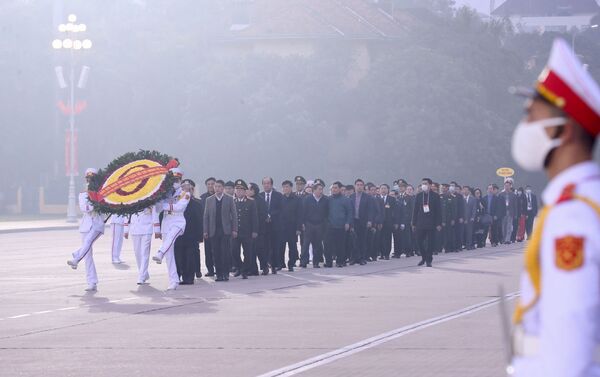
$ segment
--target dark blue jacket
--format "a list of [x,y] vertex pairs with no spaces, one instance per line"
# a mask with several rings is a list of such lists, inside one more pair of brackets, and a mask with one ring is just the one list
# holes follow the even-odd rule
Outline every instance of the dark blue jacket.
[[344,228],[345,224],[352,225],[353,221],[353,211],[351,203],[349,199],[340,194],[330,196],[328,200],[329,207],[328,214],[328,224],[330,227],[339,229]]
[[[374,223],[377,212],[373,198],[368,194],[363,192],[360,199],[358,215],[358,219],[363,223],[370,222]],[[349,197],[353,211],[353,218],[356,218],[355,209],[355,203],[357,194],[355,193]]]

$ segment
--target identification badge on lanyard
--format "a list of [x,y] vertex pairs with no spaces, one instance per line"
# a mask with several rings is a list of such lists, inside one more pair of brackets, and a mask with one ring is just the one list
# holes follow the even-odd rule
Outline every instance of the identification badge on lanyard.
[[430,211],[429,206],[428,204],[424,204],[423,207],[423,212],[425,213],[429,213]]

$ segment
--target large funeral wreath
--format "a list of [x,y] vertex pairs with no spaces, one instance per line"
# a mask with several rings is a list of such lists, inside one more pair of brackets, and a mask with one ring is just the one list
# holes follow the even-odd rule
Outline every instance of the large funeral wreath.
[[103,214],[128,216],[142,211],[154,205],[165,197],[173,185],[175,178],[169,169],[179,166],[178,160],[168,155],[155,151],[140,150],[140,151],[127,153],[115,159],[104,169],[99,170],[98,174],[91,177],[88,188],[89,200],[96,212]]

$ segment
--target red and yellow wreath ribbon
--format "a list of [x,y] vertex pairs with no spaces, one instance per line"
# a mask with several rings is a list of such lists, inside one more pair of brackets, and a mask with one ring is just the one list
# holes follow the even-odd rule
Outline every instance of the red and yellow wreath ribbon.
[[151,196],[159,190],[164,180],[170,169],[178,166],[177,160],[172,160],[165,166],[155,161],[144,159],[131,162],[115,170],[106,180],[98,192],[89,192],[90,199],[97,202],[104,201],[110,204],[123,205],[133,204]]

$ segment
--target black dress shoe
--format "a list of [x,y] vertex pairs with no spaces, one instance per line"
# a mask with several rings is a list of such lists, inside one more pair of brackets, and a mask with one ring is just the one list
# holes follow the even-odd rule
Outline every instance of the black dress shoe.
[[319,264],[313,264],[313,268],[321,268]]
[[211,271],[210,271],[204,276],[211,277],[215,276],[215,273]]
[[432,264],[431,263],[427,263],[426,266],[428,267],[432,267]]
[[418,266],[423,266],[425,263],[424,259],[423,261],[422,259],[418,264]]
[[294,272],[294,268],[295,267],[291,266],[289,267],[288,268],[289,273],[290,272]]
[[238,277],[242,274],[241,273],[239,270],[235,272],[234,277]]
[[242,279],[248,279],[248,276],[246,274],[242,274]]
[[199,272],[195,274],[196,278],[202,278],[203,274],[202,276],[202,273]]
[[366,261],[362,261],[361,260],[360,265],[365,265],[368,263]]
[[356,264],[358,262],[354,261],[350,261],[349,265],[351,266]]
[[306,267],[307,269],[307,265],[305,264],[301,264],[300,267],[305,269]]
[[331,268],[334,266],[331,264],[327,263],[323,265],[325,266],[323,267],[327,268]]
[[384,259],[386,260],[390,260],[390,257],[389,256],[385,256]]
[[261,274],[261,275],[265,276],[269,274],[269,270],[268,269],[264,269]]
[[193,285],[194,283],[195,282],[183,281],[178,284],[183,285]]
[[279,266],[274,269],[277,271],[279,271],[283,269],[281,268],[283,267]]
[[278,269],[276,268],[272,268],[271,273],[273,274],[277,274]]
[[214,280],[217,282],[221,282],[225,280],[220,276],[219,276]]
[[225,280],[223,281],[229,281],[229,276],[227,275],[225,275],[223,279]]

